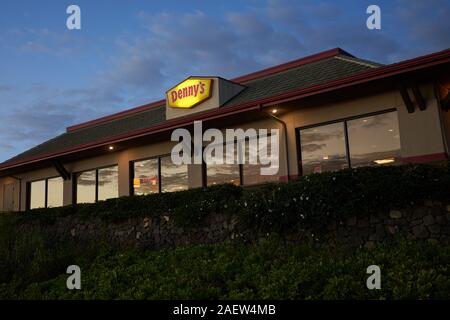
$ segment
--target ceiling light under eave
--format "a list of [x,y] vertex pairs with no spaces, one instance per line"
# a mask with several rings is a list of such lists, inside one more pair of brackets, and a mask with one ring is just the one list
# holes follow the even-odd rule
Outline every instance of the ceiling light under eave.
[[276,114],[278,111],[278,109],[274,109],[270,112],[272,112],[272,114]]
[[114,151],[114,146],[110,145],[109,147],[108,145],[108,150],[112,151],[113,149]]
[[395,159],[393,158],[390,158],[386,159],[374,160],[375,163],[380,165],[385,164],[391,163],[395,162]]

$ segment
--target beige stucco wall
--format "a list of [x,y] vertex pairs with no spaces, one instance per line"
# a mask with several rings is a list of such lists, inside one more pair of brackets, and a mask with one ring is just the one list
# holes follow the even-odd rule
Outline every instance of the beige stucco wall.
[[[300,102],[297,109],[278,115],[287,125],[287,136],[289,151],[289,160],[286,156],[285,135],[282,125],[268,115],[262,120],[235,125],[229,128],[255,129],[266,128],[280,128],[280,164],[279,175],[285,178],[288,174],[288,165],[290,177],[298,174],[296,137],[295,130],[300,127],[322,123],[395,108],[398,112],[401,146],[401,153],[403,158],[443,153],[445,150],[441,128],[441,121],[450,122],[448,112],[441,116],[431,86],[422,86],[421,90],[427,103],[427,110],[423,111],[417,110],[409,115],[397,90],[350,100],[313,107],[302,108]],[[119,171],[119,196],[129,195],[130,178],[129,173],[129,162],[161,155],[169,154],[176,142],[167,141],[150,145],[113,152],[109,154],[71,163],[64,164],[68,172],[74,173],[112,165],[118,165]],[[21,209],[25,209],[26,201],[26,182],[52,177],[58,175],[54,167],[25,173],[16,176],[22,179],[21,188]],[[201,165],[190,165],[188,168],[189,188],[202,186],[202,170]],[[0,192],[9,183],[16,183],[15,210],[19,209],[19,181],[12,178],[2,178],[0,182]],[[64,205],[72,204],[73,185],[72,180],[64,182]],[[0,210],[3,210],[3,192],[0,193]]]

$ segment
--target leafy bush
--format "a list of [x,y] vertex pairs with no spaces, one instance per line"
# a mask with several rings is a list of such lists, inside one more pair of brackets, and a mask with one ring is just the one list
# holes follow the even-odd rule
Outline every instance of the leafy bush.
[[[331,173],[313,174],[289,183],[269,184],[250,189],[227,185],[145,196],[125,197],[92,204],[75,205],[59,208],[31,210],[22,214],[5,214],[0,216],[0,299],[450,299],[450,246],[441,244],[397,242],[381,245],[372,250],[362,249],[343,250],[286,244],[277,239],[292,228],[307,224],[319,225],[333,219],[364,215],[385,210],[416,205],[425,200],[450,201],[450,170],[447,164],[442,166],[420,165],[350,169]],[[196,226],[209,214],[228,214],[248,229],[273,234],[263,242],[251,244],[234,243],[184,247],[161,251],[143,251],[112,248],[102,244],[76,243],[72,241],[55,241],[51,232],[41,232],[44,228],[23,232],[22,222],[36,222],[43,227],[61,216],[74,215],[88,219],[94,217],[106,220],[117,221],[135,217],[171,215],[176,224],[186,227]],[[82,291],[70,291],[66,289],[66,267],[72,264],[80,265],[82,272]],[[380,266],[382,273],[382,290],[367,290],[365,283],[367,277],[366,268],[373,264]]]
[[197,225],[199,220],[208,214],[218,213],[231,214],[234,212],[232,207],[242,195],[242,188],[229,184],[225,184],[204,188],[199,188],[176,192],[155,194],[140,196],[132,196],[110,199],[92,204],[79,204],[55,208],[45,208],[29,210],[24,213],[19,215],[18,223],[37,220],[46,223],[53,223],[57,218],[72,215],[77,215],[83,218],[88,219],[93,217],[111,221],[119,221],[142,216],[153,216],[170,215],[174,217],[176,223],[182,226],[188,227]]
[[298,180],[287,183],[267,184],[257,188],[245,189],[229,184],[220,185],[177,192],[116,198],[92,204],[73,205],[60,208],[38,209],[32,210],[20,215],[20,220],[29,222],[35,219],[44,222],[50,223],[60,216],[75,215],[86,218],[93,217],[115,221],[147,215],[152,216],[171,215],[176,223],[184,227],[195,227],[208,214],[223,214],[232,215],[242,226],[265,232],[284,232],[301,224],[311,224],[325,223],[330,219],[343,218],[354,215],[363,215],[374,212],[414,205],[425,200],[450,201],[450,164],[436,166],[427,164],[360,168],[308,175]]
[[[435,244],[398,242],[380,246],[372,250],[362,249],[351,251],[312,248],[308,246],[285,245],[273,238],[257,244],[249,245],[223,244],[183,247],[171,250],[142,252],[134,250],[103,249],[92,261],[73,259],[72,263],[80,265],[82,274],[82,289],[73,291],[66,290],[67,275],[63,272],[58,276],[43,281],[30,279],[27,287],[19,289],[10,283],[0,284],[0,298],[5,299],[450,299],[450,247]],[[366,268],[374,263],[381,268],[381,290],[368,290],[366,286]]]

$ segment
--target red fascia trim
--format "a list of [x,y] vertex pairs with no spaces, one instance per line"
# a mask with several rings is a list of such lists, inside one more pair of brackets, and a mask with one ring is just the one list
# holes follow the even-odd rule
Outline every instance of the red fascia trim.
[[[295,60],[289,62],[265,69],[245,75],[236,78],[229,81],[238,83],[255,79],[283,71],[306,64],[341,54],[352,56],[352,55],[339,48],[332,49],[315,54]],[[157,106],[165,105],[166,101],[164,99],[134,108],[103,117],[67,127],[67,132],[69,132],[96,125],[117,119],[125,116],[144,111]]]
[[293,68],[306,64],[317,61],[321,60],[341,54],[344,54],[353,57],[352,55],[339,48],[335,48],[315,54],[298,59],[285,63],[272,67],[258,71],[245,75],[233,79],[231,80],[239,83],[252,80],[269,75],[284,71]]
[[110,121],[140,112],[145,111],[154,107],[165,105],[165,100],[160,100],[151,103],[140,106],[130,109],[113,114],[99,118],[85,122],[76,125],[70,126],[66,128],[67,132],[70,132],[84,128],[96,125]]
[[448,159],[448,155],[444,152],[442,153],[428,154],[426,155],[414,156],[402,158],[402,162],[406,164],[409,163],[425,163],[430,162],[447,160]]
[[177,126],[186,125],[195,120],[207,120],[216,118],[225,115],[229,115],[255,109],[259,109],[263,104],[278,103],[288,100],[296,99],[318,94],[348,86],[375,80],[386,77],[398,74],[402,72],[411,71],[435,65],[441,63],[450,62],[450,50],[444,51],[413,59],[391,65],[360,73],[356,75],[332,81],[328,83],[290,92],[243,104],[224,108],[206,114],[201,114],[167,122],[161,125],[135,131],[122,135],[111,137],[107,139],[96,141],[70,149],[67,149],[61,152],[52,154],[47,154],[2,166],[0,166],[0,170],[16,166],[22,164],[64,155],[78,151],[83,150],[113,142],[118,142],[132,138],[136,138],[150,133],[154,133],[169,129]]

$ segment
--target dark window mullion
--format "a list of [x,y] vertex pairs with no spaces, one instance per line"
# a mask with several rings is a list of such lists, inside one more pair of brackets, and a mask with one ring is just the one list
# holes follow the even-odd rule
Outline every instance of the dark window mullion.
[[48,206],[48,179],[45,179],[45,208],[49,207]]
[[161,157],[158,157],[158,183],[159,181],[158,186],[158,190],[160,194],[162,191],[162,184],[161,167]]
[[240,185],[242,186],[244,185],[244,181],[243,164],[239,164],[239,173]]
[[78,178],[78,174],[74,173],[72,175],[72,204],[76,204],[77,202],[77,194]]
[[131,161],[129,163],[129,193],[130,195],[134,195],[135,194],[134,190],[134,186],[135,170],[135,162]]
[[95,202],[98,202],[98,189],[99,185],[98,180],[99,175],[98,173],[98,169],[96,169],[95,172]]
[[203,157],[204,151],[206,147],[204,146],[202,146],[202,162],[201,166],[202,182],[202,187],[206,187],[207,185],[207,166],[206,162],[205,162]]
[[348,131],[347,120],[346,120],[342,123],[344,123],[344,129],[345,139],[346,151],[347,157],[348,167],[351,168],[351,162],[350,153],[349,142]]

